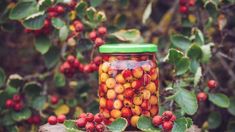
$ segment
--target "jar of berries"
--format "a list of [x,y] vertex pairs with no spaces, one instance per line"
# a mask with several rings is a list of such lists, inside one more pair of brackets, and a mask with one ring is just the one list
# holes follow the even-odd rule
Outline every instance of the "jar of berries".
[[99,98],[99,107],[100,113],[104,116],[106,124],[109,124],[116,119],[122,117],[126,118],[132,127],[136,127],[137,121],[141,115],[146,116],[152,117],[158,114],[158,109],[159,85],[158,87],[159,70],[157,64],[156,54],[157,50],[157,46],[153,44],[106,44],[99,47],[99,51],[102,57],[102,62],[99,67],[99,88],[98,92]]

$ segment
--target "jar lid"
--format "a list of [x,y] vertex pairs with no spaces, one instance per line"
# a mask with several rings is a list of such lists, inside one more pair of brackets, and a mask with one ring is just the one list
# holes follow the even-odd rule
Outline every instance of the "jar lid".
[[124,44],[105,44],[99,47],[99,52],[102,53],[136,53],[153,52],[157,52],[157,45],[153,44],[148,44],[144,43],[136,44],[122,43]]

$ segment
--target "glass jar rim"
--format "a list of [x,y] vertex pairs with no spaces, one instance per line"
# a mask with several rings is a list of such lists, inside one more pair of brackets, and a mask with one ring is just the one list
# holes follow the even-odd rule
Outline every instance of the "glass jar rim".
[[146,43],[140,43],[136,44],[138,43],[133,44],[127,43],[120,43],[116,44],[105,44],[99,47],[99,52],[102,53],[145,53],[149,52],[154,53],[158,51],[157,49],[157,45],[156,44]]

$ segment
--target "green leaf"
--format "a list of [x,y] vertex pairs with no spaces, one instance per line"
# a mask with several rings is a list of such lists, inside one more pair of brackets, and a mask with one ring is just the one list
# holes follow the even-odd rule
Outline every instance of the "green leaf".
[[195,36],[195,40],[194,40],[196,44],[203,45],[205,44],[204,36],[202,32],[200,32],[202,31],[197,28],[195,28],[194,32]]
[[32,103],[32,107],[37,110],[40,111],[38,110],[43,110],[44,106],[46,102],[46,97],[44,96],[40,96],[36,98],[35,98]]
[[4,70],[0,67],[0,86],[1,88],[4,84],[6,78]]
[[209,129],[214,129],[220,126],[221,122],[222,122],[221,115],[219,112],[211,112],[208,118],[208,125]]
[[192,119],[183,117],[184,118],[180,118],[175,121],[174,124],[172,131],[173,132],[185,132],[187,128],[189,128],[192,124]]
[[180,51],[176,49],[170,49],[169,52],[169,57],[168,55],[169,63],[170,63],[174,65],[178,62],[179,62],[182,57],[183,57],[183,53]]
[[43,54],[47,53],[50,48],[52,44],[50,42],[49,38],[46,36],[42,35],[37,37],[36,36],[35,45],[36,50],[42,54]]
[[94,7],[90,7],[86,9],[86,15],[89,21],[93,22],[94,20],[95,15],[96,13],[96,9]]
[[54,82],[54,83],[56,87],[64,87],[66,83],[64,75],[58,72],[56,72],[54,76],[54,80],[53,78]]
[[189,68],[190,63],[189,58],[185,57],[182,57],[179,61],[178,63],[177,61],[176,68],[176,75],[181,75],[187,72]]
[[103,22],[107,20],[105,13],[102,11],[100,11],[95,14],[95,19],[97,23],[99,23]]
[[61,41],[65,41],[68,37],[69,33],[69,30],[67,26],[65,24],[59,31],[59,37]]
[[199,68],[200,64],[198,61],[199,60],[192,59],[190,65],[190,70],[191,72],[196,73],[197,69]]
[[28,29],[34,29],[32,30],[41,29],[43,27],[44,23],[44,22],[46,18],[45,12],[41,12],[33,14],[32,15],[26,18],[23,22],[23,26],[27,28]]
[[16,112],[12,111],[11,115],[12,119],[19,122],[20,121],[28,119],[31,115],[33,113],[29,110],[31,109],[26,108],[18,112]]
[[83,17],[85,13],[85,9],[87,8],[88,4],[86,2],[82,1],[81,1],[77,4],[76,11],[76,12],[80,12],[76,14],[78,15],[78,17],[82,18]]
[[228,109],[229,113],[235,116],[235,97],[231,97],[230,100],[230,104]]
[[204,5],[204,6],[208,12],[209,15],[213,17],[214,20],[216,20],[218,15],[218,7],[217,3],[216,3],[213,1],[206,1]]
[[152,2],[151,0],[145,9],[142,19],[142,23],[145,24],[147,20],[150,16],[152,12]]
[[7,85],[17,88],[21,87],[23,83],[23,79],[20,75],[16,74],[11,74],[13,75],[10,75],[7,81]]
[[8,126],[15,124],[15,122],[12,118],[10,114],[5,114],[5,116],[4,114],[2,118],[1,116],[1,122],[0,120],[1,124],[1,125]]
[[65,26],[65,22],[59,18],[52,18],[52,21],[51,19],[52,24],[55,28],[60,29]]
[[209,100],[217,106],[223,108],[228,108],[230,104],[230,102],[229,98],[225,95],[221,93],[214,93],[216,94],[212,93],[209,93]]
[[175,96],[175,100],[179,106],[180,106],[183,111],[190,115],[196,114],[194,113],[197,111],[198,107],[197,101],[195,93],[189,91],[185,89],[179,88],[179,89],[176,94]]
[[151,118],[143,116],[141,116],[138,121],[137,124],[137,128],[141,130],[141,131],[148,132],[159,132],[162,131],[158,128],[154,126],[153,126]]
[[199,45],[195,44],[191,45],[192,46],[188,49],[187,53],[187,56],[192,59],[197,60],[201,58],[202,56],[202,51]]
[[36,3],[35,1],[24,1],[26,2],[21,2],[17,3],[15,7],[11,10],[9,17],[10,19],[15,20],[19,20],[31,15],[32,14],[36,13],[37,12]]
[[90,2],[91,6],[95,7],[101,5],[103,1],[104,0],[91,0]]
[[110,131],[115,132],[121,132],[125,130],[128,124],[127,120],[124,118],[119,118],[114,121],[108,126],[107,127]]
[[138,42],[142,41],[142,38],[140,34],[140,31],[136,29],[131,29],[127,30],[120,30],[111,34],[113,36],[122,41],[133,42]]
[[198,84],[202,76],[202,71],[201,67],[198,67],[198,68],[195,74],[194,79],[194,86],[195,88]]
[[39,0],[38,2],[38,6],[37,4],[39,10],[41,11],[46,9],[52,5],[52,1],[50,0]]
[[23,89],[27,96],[33,97],[38,96],[39,96],[41,91],[42,91],[42,89],[41,85],[37,82],[31,81],[33,82],[29,82],[24,85]]
[[60,56],[60,52],[59,48],[52,46],[46,54],[44,54],[45,63],[47,67],[48,69],[49,67],[49,69],[53,67],[58,63]]
[[211,48],[214,44],[213,43],[209,43],[209,44],[201,46],[201,47],[203,54],[202,58],[202,62],[208,62],[212,55],[211,52]]
[[65,129],[66,127],[67,132],[84,132],[80,130],[79,130],[75,124],[75,120],[66,120],[64,123]]
[[187,50],[190,46],[191,42],[190,42],[189,38],[186,37],[182,35],[172,35],[170,38],[171,43],[176,47],[182,49],[183,50]]

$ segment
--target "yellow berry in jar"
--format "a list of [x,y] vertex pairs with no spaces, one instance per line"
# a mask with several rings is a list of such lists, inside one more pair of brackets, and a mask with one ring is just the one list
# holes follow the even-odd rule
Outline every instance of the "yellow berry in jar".
[[116,98],[116,94],[114,90],[113,89],[109,89],[107,92],[107,98],[110,99],[115,99]]
[[136,105],[141,105],[143,101],[142,99],[143,98],[139,96],[135,96],[133,99],[133,103]]
[[114,101],[113,106],[115,109],[121,109],[123,105],[122,102],[123,101],[121,101],[118,99]]
[[115,78],[116,82],[121,83],[119,84],[124,84],[125,82],[125,80],[122,74],[118,74]]
[[133,105],[131,108],[131,110],[134,116],[135,115],[139,115],[143,112],[142,111],[141,107],[137,105]]
[[158,76],[157,72],[155,68],[154,68],[152,69],[151,69],[150,73],[151,79],[152,81],[156,80]]
[[151,65],[147,63],[146,63],[142,65],[142,67],[145,72],[149,72],[151,69]]
[[111,117],[112,117],[116,119],[120,117],[121,117],[121,111],[119,110],[113,109],[111,112]]
[[130,83],[126,83],[122,85],[124,86],[123,87],[126,89],[131,87],[131,84]]
[[119,94],[118,96],[117,94],[117,99],[121,100],[122,102],[124,99],[124,95],[123,94]]
[[106,82],[106,81],[109,77],[110,76],[106,73],[101,73],[100,76],[100,82]]
[[114,88],[116,84],[116,83],[115,79],[111,78],[108,78],[106,81],[106,86],[109,88]]
[[143,75],[143,69],[140,67],[136,68],[135,67],[132,71],[132,73],[135,78],[141,78]]
[[158,98],[156,96],[152,95],[149,100],[149,103],[152,105],[156,105],[158,102]]
[[99,100],[99,103],[100,107],[105,108],[106,106],[106,99],[103,97],[102,96]]
[[109,110],[105,109],[102,111],[102,115],[105,117],[103,118],[110,118],[110,114]]
[[154,82],[150,82],[146,87],[146,89],[150,91],[152,93],[154,93],[156,90],[156,86]]
[[152,117],[158,114],[158,106],[154,105],[152,105],[150,111],[150,113]]
[[144,90],[141,91],[141,97],[146,100],[150,99],[151,94],[149,90],[144,89]]
[[132,104],[131,100],[127,99],[123,99],[125,100],[123,102],[124,106],[128,107],[132,106]]
[[106,62],[104,62],[101,66],[102,71],[106,73],[107,72],[108,72],[110,65],[110,63]]
[[132,116],[130,122],[133,127],[136,127],[137,125],[138,119],[139,121],[139,116],[135,115],[136,116]]
[[124,92],[124,88],[121,84],[117,84],[114,88],[116,93],[120,94]]

